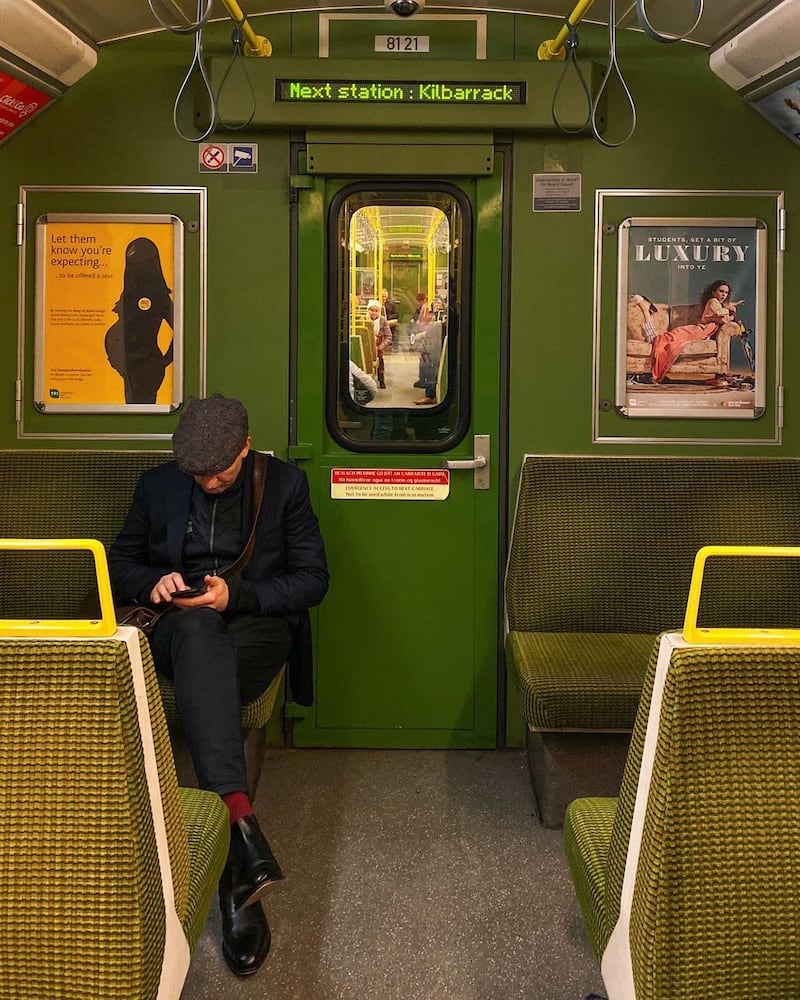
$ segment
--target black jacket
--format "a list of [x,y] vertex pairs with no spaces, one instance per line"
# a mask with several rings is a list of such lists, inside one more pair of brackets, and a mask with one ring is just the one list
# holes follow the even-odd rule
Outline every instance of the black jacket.
[[[324,548],[316,517],[311,506],[305,473],[278,459],[269,456],[267,463],[266,484],[253,552],[241,575],[255,589],[262,614],[288,619],[294,633],[289,662],[291,697],[302,705],[310,705],[313,697],[310,622],[307,609],[320,603],[328,589],[328,574]],[[183,571],[182,552],[192,493],[193,477],[180,471],[174,461],[141,474],[127,519],[109,552],[109,570],[117,604],[149,604],[149,593],[160,578],[168,572]],[[243,498],[242,534],[245,541],[252,522],[252,454],[244,460],[245,480]]]

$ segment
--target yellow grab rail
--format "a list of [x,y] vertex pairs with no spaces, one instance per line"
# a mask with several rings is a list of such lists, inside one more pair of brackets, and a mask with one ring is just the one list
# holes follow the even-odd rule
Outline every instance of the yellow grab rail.
[[763,629],[759,628],[698,628],[697,618],[704,571],[707,560],[712,557],[800,557],[800,547],[762,546],[734,546],[712,545],[701,548],[696,554],[687,602],[683,631],[684,638],[688,643],[703,644],[761,644],[784,645],[800,644],[800,628]]
[[578,0],[575,7],[554,39],[550,39],[541,43],[537,52],[538,61],[564,60],[566,56],[564,46],[569,36],[570,30],[574,29],[592,5],[595,0]]
[[52,637],[61,636],[69,638],[106,637],[113,635],[117,628],[106,555],[103,545],[95,539],[18,539],[0,538],[0,550],[88,550],[93,554],[100,603],[101,615],[100,620],[80,619],[0,619],[0,637]]

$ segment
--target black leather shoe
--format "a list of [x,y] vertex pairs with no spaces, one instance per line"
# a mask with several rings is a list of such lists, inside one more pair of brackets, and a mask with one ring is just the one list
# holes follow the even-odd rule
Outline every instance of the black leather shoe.
[[254,814],[243,816],[231,825],[231,838],[229,855],[232,885],[231,890],[234,908],[238,910],[251,905],[284,878],[283,874],[259,826]]
[[255,973],[262,965],[269,951],[271,943],[271,933],[262,906],[257,903],[240,912],[235,909],[232,901],[230,864],[227,864],[219,884],[219,898],[222,921],[222,953],[228,967],[238,976],[246,976]]

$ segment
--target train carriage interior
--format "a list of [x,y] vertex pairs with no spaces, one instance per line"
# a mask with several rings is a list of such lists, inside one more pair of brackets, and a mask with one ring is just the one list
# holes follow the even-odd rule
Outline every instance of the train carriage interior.
[[[0,0],[0,192],[7,235],[0,248],[0,588],[0,998],[35,1000],[587,1000],[769,1000],[800,995],[800,750],[797,741],[800,554],[800,352],[790,289],[800,287],[795,221],[800,200],[800,0],[543,0],[506,4],[413,0]],[[243,790],[286,876],[267,896],[240,906],[231,867],[238,816],[203,777],[180,679],[166,677],[156,634],[117,624],[119,533],[139,518],[145,482],[166,482],[171,469],[195,492],[175,558],[190,563],[202,494],[234,498],[243,580],[224,583],[229,624],[241,608],[299,630],[309,608],[314,693],[302,687],[290,653],[242,706]],[[261,588],[302,569],[288,524],[282,566],[257,579],[253,552],[272,529],[285,481],[298,482],[324,542],[328,579],[313,599],[270,612]],[[240,489],[255,463],[244,448],[213,467],[173,465],[172,435],[194,402],[218,394],[245,404],[253,450],[267,455],[263,498]],[[16,671],[43,673],[43,685],[18,682]]]

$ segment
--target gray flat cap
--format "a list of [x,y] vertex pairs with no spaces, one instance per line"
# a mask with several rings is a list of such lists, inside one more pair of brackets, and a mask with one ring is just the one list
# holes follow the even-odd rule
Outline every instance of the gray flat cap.
[[217,394],[204,399],[190,399],[173,435],[173,453],[178,466],[183,472],[193,475],[213,475],[229,468],[244,447],[248,436],[248,412],[239,400]]

